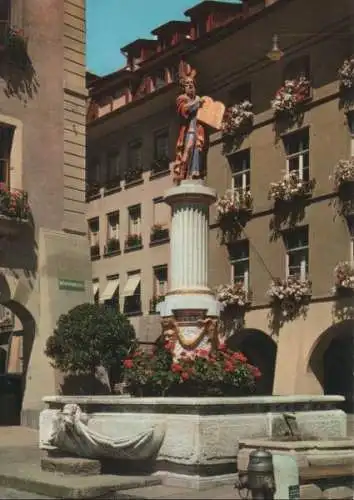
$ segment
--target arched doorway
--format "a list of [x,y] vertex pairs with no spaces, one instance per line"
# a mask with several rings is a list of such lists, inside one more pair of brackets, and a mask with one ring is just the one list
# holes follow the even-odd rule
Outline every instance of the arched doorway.
[[333,326],[322,333],[310,357],[309,368],[314,374],[322,386],[324,394],[333,395],[341,395],[347,399],[341,408],[348,413],[354,414],[354,320],[347,320]]
[[250,363],[258,367],[262,374],[257,386],[256,394],[261,395],[271,395],[273,391],[273,387],[275,367],[277,346],[272,338],[262,331],[254,329],[249,329],[245,328],[238,331],[228,338],[227,343],[228,347],[233,350],[242,352],[248,359]]

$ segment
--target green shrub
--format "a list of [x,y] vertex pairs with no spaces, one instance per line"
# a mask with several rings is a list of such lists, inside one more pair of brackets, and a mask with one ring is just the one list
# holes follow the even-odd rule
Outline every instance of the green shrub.
[[53,366],[65,373],[95,373],[96,368],[101,365],[105,367],[108,373],[120,371],[122,361],[128,354],[135,344],[135,331],[127,318],[116,310],[100,305],[87,303],[75,307],[66,314],[60,316],[54,333],[47,339],[45,353],[52,361]]

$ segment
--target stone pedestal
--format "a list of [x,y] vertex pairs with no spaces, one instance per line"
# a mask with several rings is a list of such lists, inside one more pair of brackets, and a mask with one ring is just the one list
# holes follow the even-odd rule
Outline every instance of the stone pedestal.
[[170,245],[171,257],[170,288],[164,301],[158,305],[158,311],[163,318],[169,318],[173,320],[174,328],[178,330],[177,344],[182,348],[188,345],[191,349],[204,346],[206,342],[206,335],[202,335],[200,322],[208,318],[215,319],[219,317],[220,311],[220,306],[208,285],[208,243],[209,221],[209,208],[216,200],[216,191],[206,186],[203,181],[185,180],[165,193],[165,201],[172,209],[172,220]]

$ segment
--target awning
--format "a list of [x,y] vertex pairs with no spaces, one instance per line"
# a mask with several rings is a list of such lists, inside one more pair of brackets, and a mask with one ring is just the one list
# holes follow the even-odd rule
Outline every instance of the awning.
[[97,294],[99,290],[99,284],[98,282],[94,282],[92,283],[93,291],[93,296],[95,297]]
[[117,279],[108,280],[106,287],[100,297],[100,302],[104,302],[104,301],[112,299],[112,298],[116,291],[119,285],[119,278]]
[[123,296],[128,297],[133,296],[140,282],[141,278],[140,274],[137,274],[129,276],[124,289]]

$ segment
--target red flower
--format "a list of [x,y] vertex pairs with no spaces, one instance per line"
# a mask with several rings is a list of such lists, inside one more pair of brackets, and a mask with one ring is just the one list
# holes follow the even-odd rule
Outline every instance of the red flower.
[[219,349],[220,351],[224,351],[228,348],[226,348],[226,345],[223,341],[221,344],[220,342]]
[[230,372],[234,371],[234,365],[229,361],[227,361],[224,366],[224,368],[226,372]]
[[137,357],[141,356],[141,352],[139,351],[135,351],[133,355],[133,357]]
[[168,341],[164,344],[164,348],[169,351],[171,351],[174,347],[174,343],[170,341]]
[[246,357],[243,353],[237,352],[236,352],[232,354],[232,359],[238,361],[242,363],[246,363],[247,362],[247,358]]
[[129,369],[133,367],[133,360],[131,359],[127,359],[123,361],[125,362],[123,363],[125,368]]
[[253,367],[252,369],[252,373],[255,378],[260,378],[261,376],[261,372],[258,367]]
[[181,377],[184,381],[189,379],[189,374],[186,372],[182,372]]
[[182,372],[183,370],[183,369],[180,364],[177,363],[173,363],[171,366],[171,368],[172,372],[176,373],[177,372]]

